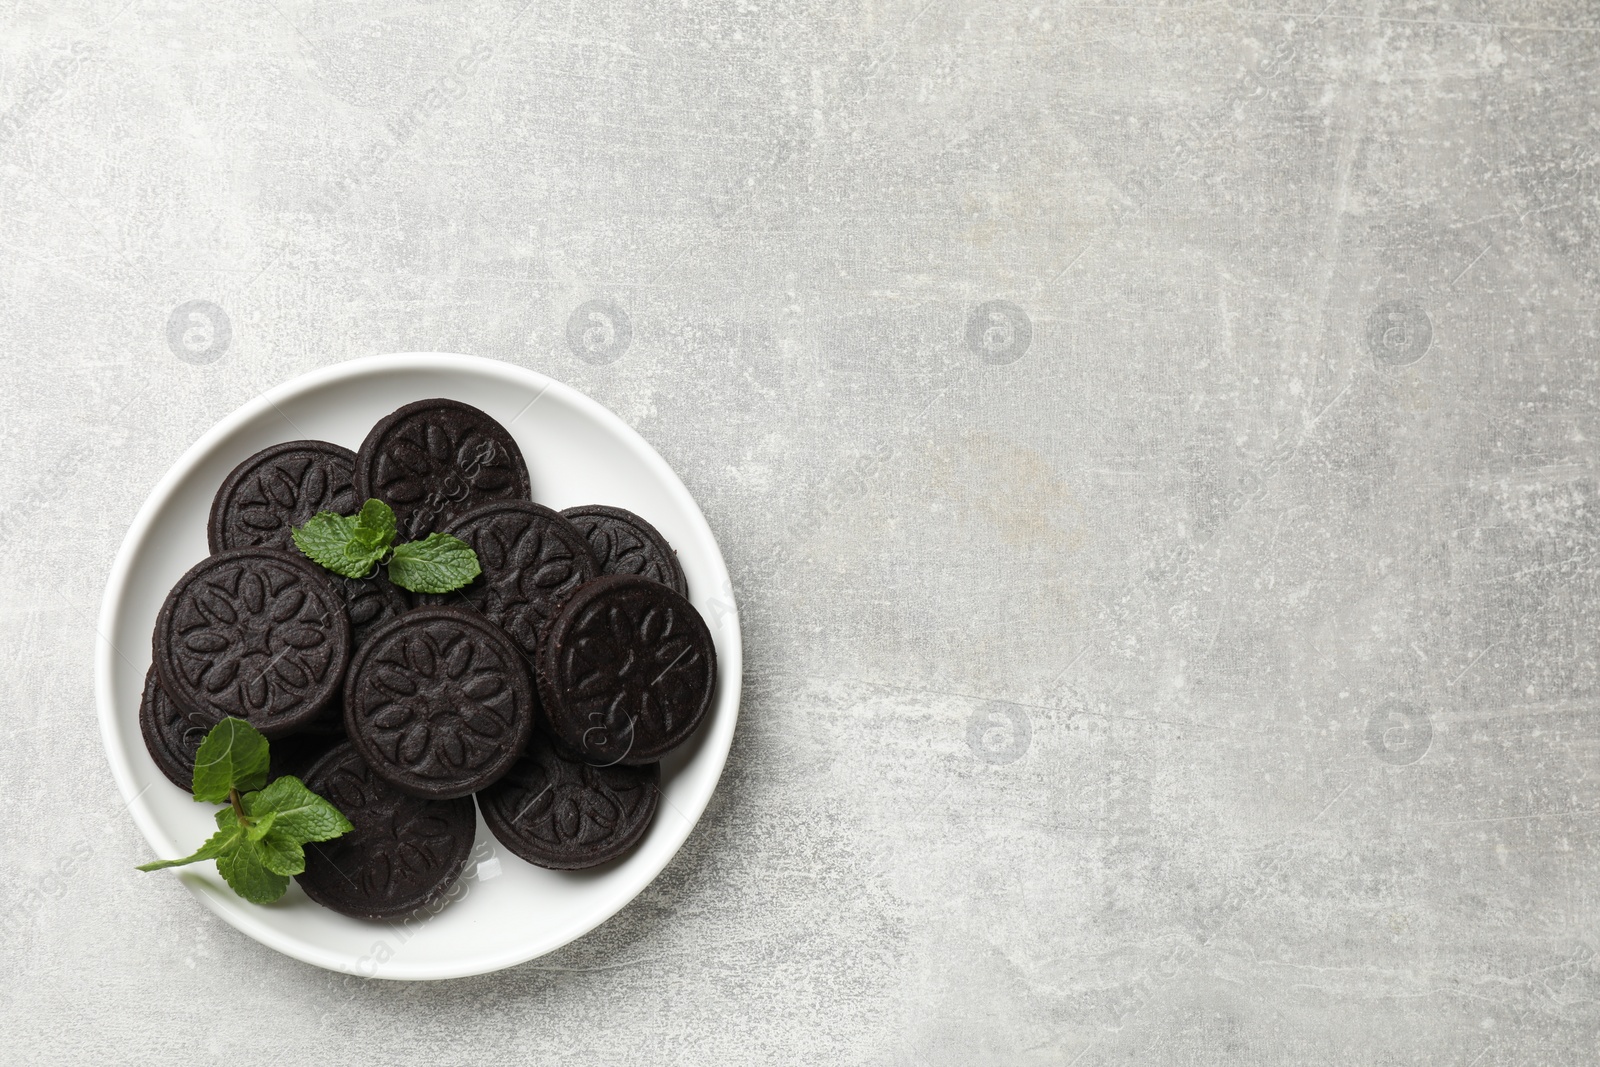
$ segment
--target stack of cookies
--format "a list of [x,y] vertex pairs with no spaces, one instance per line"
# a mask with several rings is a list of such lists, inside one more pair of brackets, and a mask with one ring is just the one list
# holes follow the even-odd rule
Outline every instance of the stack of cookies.
[[[209,555],[175,584],[158,617],[139,719],[147,749],[167,778],[188,790],[197,746],[216,723],[229,715],[249,721],[272,742],[273,774],[295,774],[345,814],[355,831],[307,848],[306,870],[297,878],[309,897],[343,914],[380,920],[403,916],[445,895],[465,866],[475,834],[474,797],[493,836],[517,856],[543,867],[572,871],[615,860],[643,838],[660,803],[660,758],[690,738],[712,706],[717,661],[709,630],[688,599],[686,578],[670,545],[649,522],[623,509],[596,505],[556,512],[533,501],[527,466],[511,434],[482,410],[449,399],[429,399],[399,409],[374,426],[357,453],[323,441],[292,441],[246,458],[222,483],[209,514]],[[448,594],[408,594],[381,573],[345,579],[300,554],[290,533],[320,511],[352,515],[371,497],[393,508],[401,542],[447,532],[472,546],[483,572],[468,585]]]

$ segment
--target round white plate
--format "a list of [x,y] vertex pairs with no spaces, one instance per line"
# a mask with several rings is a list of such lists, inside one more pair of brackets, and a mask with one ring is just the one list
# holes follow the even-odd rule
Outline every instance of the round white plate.
[[642,844],[620,859],[586,872],[554,872],[527,864],[499,845],[480,820],[472,859],[448,906],[400,924],[350,919],[312,903],[295,883],[275,905],[255,906],[232,894],[209,862],[175,872],[205,905],[244,933],[279,951],[330,970],[390,979],[441,979],[489,972],[540,956],[579,937],[612,916],[653,880],[679,849],[708,803],[721,774],[735,728],[741,685],[741,636],[727,570],[709,526],[685,487],[654,449],[616,416],[583,394],[534,372],[483,358],[443,354],[404,354],[363,358],[307,374],[267,392],[225,418],[186,451],[142,505],[111,568],[100,620],[96,660],[99,719],[112,773],[156,859],[187,855],[214,830],[212,806],[199,804],[163,776],[146,752],[137,720],[155,618],[171,585],[207,553],[206,520],[212,497],[225,475],[241,460],[272,443],[301,438],[324,439],[355,449],[376,420],[407,402],[444,396],[478,406],[504,424],[524,451],[537,502],[558,509],[591,502],[625,507],[650,520],[677,549],[695,605],[709,624],[720,664],[713,711],[692,740],[662,761],[662,804]]

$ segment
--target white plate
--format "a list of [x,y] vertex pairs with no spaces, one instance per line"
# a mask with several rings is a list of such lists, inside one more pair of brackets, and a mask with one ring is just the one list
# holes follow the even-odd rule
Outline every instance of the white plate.
[[449,905],[421,922],[379,923],[348,918],[312,903],[294,883],[279,903],[252,906],[231,892],[207,862],[176,873],[203,903],[239,930],[290,956],[336,971],[395,979],[441,979],[489,972],[534,958],[572,941],[611,917],[655,878],[682,845],[715,790],[731,744],[741,689],[740,631],[726,566],[706,521],[685,487],[654,449],[613,414],[583,394],[534,372],[482,358],[448,354],[406,354],[363,358],[306,374],[245,404],[193,444],[159,482],[137,515],[112,566],[100,619],[96,667],[99,722],[114,777],[155,858],[185,856],[213,831],[212,806],[197,804],[162,775],[146,752],[137,719],[155,617],[169,589],[188,568],[207,555],[206,518],[216,488],[238,462],[267,445],[291,439],[320,438],[356,449],[375,421],[408,401],[445,396],[480,407],[508,427],[527,459],[536,501],[558,510],[583,503],[613,504],[635,511],[656,526],[677,550],[694,602],[711,628],[720,665],[714,707],[694,739],[663,761],[662,802],[646,838],[624,858],[586,872],[554,872],[531,866],[502,848],[479,820],[473,858]]

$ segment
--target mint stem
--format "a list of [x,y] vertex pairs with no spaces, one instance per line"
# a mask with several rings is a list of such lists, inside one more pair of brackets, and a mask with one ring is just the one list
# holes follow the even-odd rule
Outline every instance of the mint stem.
[[252,823],[246,815],[242,806],[241,798],[237,788],[231,788],[229,794],[229,800],[239,824],[244,827],[248,827]]

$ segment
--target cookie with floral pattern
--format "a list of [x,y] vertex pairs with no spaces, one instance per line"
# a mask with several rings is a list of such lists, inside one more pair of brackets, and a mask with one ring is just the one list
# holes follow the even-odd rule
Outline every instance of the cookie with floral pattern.
[[492,834],[512,852],[530,863],[551,869],[574,870],[596,866],[626,853],[644,837],[660,802],[660,765],[595,767],[561,753],[554,745],[536,739],[529,750],[497,784],[478,794],[479,807]]
[[476,832],[472,799],[432,800],[408,796],[374,773],[352,744],[342,744],[318,760],[303,776],[308,788],[336,806],[354,828],[339,838],[305,845],[306,870],[295,877],[310,899],[343,914],[364,919],[396,919],[429,905],[450,891],[468,861]]
[[220,720],[222,716],[209,712],[192,713],[179,708],[161,688],[155,666],[147,671],[139,711],[140,729],[147,751],[157,766],[170,781],[187,791],[192,787],[195,754],[207,734]]
[[352,631],[352,648],[358,648],[364,643],[366,636],[385,623],[405,613],[410,606],[405,592],[393,584],[381,568],[370,576],[361,578],[348,578],[330,571],[325,572],[326,578],[344,600]]
[[568,597],[581,585],[602,573],[585,537],[559,513],[528,501],[505,501],[477,509],[455,521],[446,531],[473,547],[483,572],[468,585],[451,593],[420,598],[423,603],[468,605],[507,632],[532,661],[545,628]]
[[353,482],[359,499],[378,498],[395,510],[399,541],[420,540],[430,532],[444,531],[456,517],[495,501],[532,498],[528,471],[518,445],[503,426],[480,409],[453,400],[436,398],[405,405],[381,420],[370,430],[357,455]]
[[537,699],[530,670],[522,653],[505,633],[473,611],[450,607],[421,607],[371,633],[351,663],[344,691],[346,733],[375,773],[406,794],[435,799],[462,797],[488,786],[505,774],[527,745],[537,713]]
[[171,590],[158,616],[153,643],[153,658],[161,689],[181,711],[202,719],[243,718],[272,740],[314,723],[338,694],[350,656],[350,627],[343,601],[319,568],[300,556],[269,549],[237,549],[212,555],[188,571]]
[[715,647],[705,622],[689,601],[658,581],[634,576],[604,576],[581,587],[567,602],[541,643],[536,671],[545,721],[556,738],[585,761],[597,765],[651,763],[689,738],[709,711],[716,685],[717,667]]
[[565,509],[561,512],[585,537],[605,574],[642,576],[665,584],[684,596],[688,595],[687,580],[673,548],[654,526],[638,515],[625,509],[600,505],[586,505]]
[[323,510],[350,515],[359,508],[352,483],[356,454],[341,446],[318,440],[297,440],[270,446],[245,459],[225,478],[213,500],[207,527],[208,546],[213,553],[237,548],[262,547],[297,552],[290,531]]

